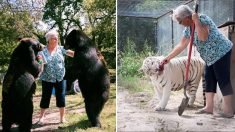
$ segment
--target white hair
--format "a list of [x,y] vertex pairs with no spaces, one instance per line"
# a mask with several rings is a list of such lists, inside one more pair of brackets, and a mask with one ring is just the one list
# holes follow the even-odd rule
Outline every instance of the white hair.
[[173,11],[172,18],[174,21],[178,21],[183,19],[187,17],[192,15],[193,11],[189,6],[185,5],[181,5],[179,6],[174,10]]
[[45,36],[47,42],[49,42],[49,40],[50,40],[52,36],[54,36],[58,37],[58,32],[55,30],[51,30],[47,32]]

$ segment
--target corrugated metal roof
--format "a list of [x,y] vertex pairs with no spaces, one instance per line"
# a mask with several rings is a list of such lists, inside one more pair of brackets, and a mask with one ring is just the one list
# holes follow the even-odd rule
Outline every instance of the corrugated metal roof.
[[120,16],[124,16],[143,17],[147,17],[156,18],[161,15],[175,8],[179,5],[189,0],[117,0],[117,15]]

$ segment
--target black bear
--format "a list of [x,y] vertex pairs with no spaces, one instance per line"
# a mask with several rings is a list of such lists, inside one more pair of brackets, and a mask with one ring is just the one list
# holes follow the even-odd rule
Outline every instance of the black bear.
[[39,75],[41,68],[40,64],[36,61],[36,54],[45,47],[36,40],[29,38],[24,38],[20,40],[18,46],[14,50],[11,56],[9,66],[3,82],[2,97],[2,123],[3,131],[10,131],[12,123],[16,123],[19,124],[19,131],[26,132],[30,131],[32,124],[33,105],[32,96],[35,91],[36,87],[35,80]]
[[109,95],[110,83],[110,79],[108,70],[102,56],[100,56],[95,45],[88,36],[81,31],[77,30],[73,30],[67,35],[65,45],[68,48],[74,49],[75,53],[74,55],[72,67],[73,71],[73,76],[72,78],[78,79],[79,83],[79,86],[84,99],[86,112],[89,120],[91,123],[93,127],[101,127],[101,122],[100,124],[99,116],[102,110],[105,103],[108,99]]

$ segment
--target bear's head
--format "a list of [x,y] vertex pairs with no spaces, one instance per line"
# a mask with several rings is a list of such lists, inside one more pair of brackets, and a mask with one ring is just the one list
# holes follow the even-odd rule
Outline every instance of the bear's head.
[[23,38],[19,40],[20,42],[19,46],[17,47],[23,47],[20,49],[31,49],[34,51],[35,57],[39,51],[42,51],[45,46],[38,41],[38,40],[30,38]]
[[79,49],[77,50],[90,46],[91,42],[91,40],[86,34],[79,30],[73,30],[67,35],[65,43],[65,47],[69,49]]
[[[30,38],[21,38],[23,39],[18,39],[19,43],[17,47],[14,50],[11,56],[10,63],[7,72],[6,76],[4,78],[3,91],[7,93],[16,78],[19,80],[21,80],[19,78],[22,77],[24,78],[24,75],[29,74],[33,76],[35,79],[38,76],[41,70],[41,66],[39,64],[36,59],[36,56],[39,51],[43,50],[44,46],[45,45],[40,44],[37,40]],[[28,82],[30,82],[31,85],[33,81],[29,81],[29,75],[27,75],[28,78]]]
[[19,66],[15,69],[23,69],[19,67],[20,66],[25,67],[30,67],[31,64],[32,66],[34,62],[35,64],[36,58],[36,57],[39,51],[42,51],[45,46],[43,45],[38,41],[34,39],[30,38],[22,38],[19,42],[18,46],[15,48],[11,56],[10,65],[11,66],[15,67],[15,66]]

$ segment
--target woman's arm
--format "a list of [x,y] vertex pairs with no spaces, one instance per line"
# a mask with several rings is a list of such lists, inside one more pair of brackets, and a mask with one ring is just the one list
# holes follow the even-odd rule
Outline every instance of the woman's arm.
[[190,39],[183,36],[180,41],[179,44],[176,45],[174,49],[169,53],[171,54],[167,54],[169,55],[162,61],[166,63],[167,63],[173,58],[182,52],[187,46],[190,40]]
[[66,53],[67,56],[74,57],[74,51],[70,50],[67,50]]
[[197,13],[193,13],[192,16],[192,20],[194,21],[195,25],[195,29],[197,32],[198,37],[200,41],[206,41],[208,37],[209,33],[209,26],[207,25],[202,25],[200,21]]

